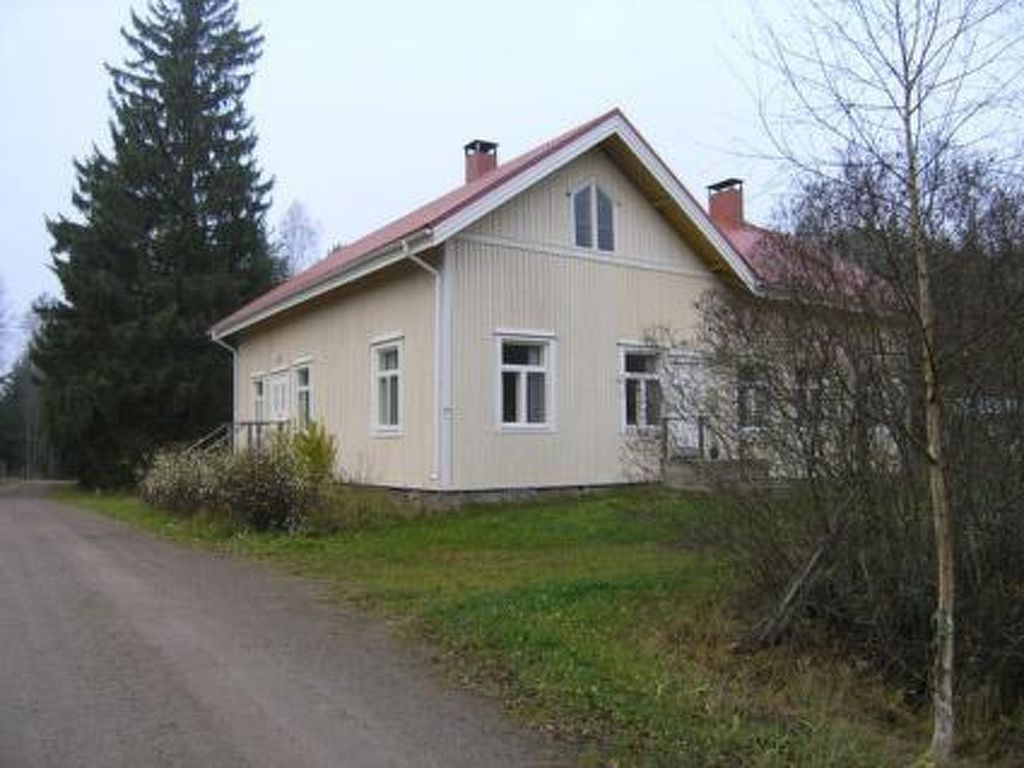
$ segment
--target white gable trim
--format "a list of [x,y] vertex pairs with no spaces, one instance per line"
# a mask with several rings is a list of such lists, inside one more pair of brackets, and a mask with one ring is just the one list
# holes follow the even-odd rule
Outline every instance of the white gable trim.
[[434,236],[437,241],[445,240],[462,231],[541,180],[596,146],[611,136],[617,134],[645,167],[711,243],[744,286],[754,294],[762,293],[759,281],[744,260],[724,237],[672,173],[621,115],[615,114],[572,142],[440,223],[434,229]]
[[600,124],[560,149],[498,187],[437,225],[434,229],[436,238],[446,239],[458,233],[518,195],[617,132],[616,122],[622,121],[616,116]]

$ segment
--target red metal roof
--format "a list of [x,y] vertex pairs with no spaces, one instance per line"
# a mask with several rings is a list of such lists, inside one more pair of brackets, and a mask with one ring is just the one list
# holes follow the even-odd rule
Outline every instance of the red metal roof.
[[714,222],[719,230],[762,282],[773,284],[782,281],[786,276],[780,266],[777,256],[768,245],[771,237],[778,234],[770,230],[744,222],[733,227],[719,222]]
[[874,303],[880,308],[891,309],[898,306],[896,294],[888,283],[857,265],[793,236],[743,222],[734,226],[717,222],[718,228],[766,287],[792,294],[799,291],[856,301]]
[[613,116],[624,117],[617,107],[505,163],[473,182],[465,184],[397,219],[350,244],[334,250],[320,261],[242,307],[216,324],[212,331],[217,335],[332,278],[357,261],[422,230],[436,226],[497,187],[517,176]]

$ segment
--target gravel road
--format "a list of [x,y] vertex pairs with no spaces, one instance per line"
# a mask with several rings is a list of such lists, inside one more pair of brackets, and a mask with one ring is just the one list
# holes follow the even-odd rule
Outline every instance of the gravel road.
[[311,766],[444,766],[550,766],[566,764],[542,739],[508,721],[494,702],[446,686],[421,653],[394,639],[386,625],[321,599],[317,585],[282,575],[256,564],[163,542],[116,522],[48,500],[44,488],[24,485],[0,488],[0,768],[48,766],[130,767]]

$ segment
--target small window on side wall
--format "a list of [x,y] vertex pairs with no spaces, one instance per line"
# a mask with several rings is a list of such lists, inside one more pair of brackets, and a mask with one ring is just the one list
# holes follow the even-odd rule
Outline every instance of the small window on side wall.
[[402,346],[400,340],[375,345],[372,349],[374,377],[374,415],[373,422],[377,432],[398,432],[401,428],[401,380]]
[[627,430],[656,428],[661,425],[662,411],[662,390],[660,378],[660,359],[658,351],[648,350],[626,350],[622,356],[623,369],[622,373],[624,414],[623,423]]
[[611,196],[595,184],[591,183],[578,189],[573,195],[573,215],[575,243],[577,247],[590,249],[595,247],[595,228],[596,230],[596,246],[598,250],[610,252],[615,250],[614,219],[614,205]]
[[550,426],[552,413],[551,374],[551,340],[543,339],[505,337],[500,340],[499,374],[500,378],[499,423],[504,428],[544,428]]

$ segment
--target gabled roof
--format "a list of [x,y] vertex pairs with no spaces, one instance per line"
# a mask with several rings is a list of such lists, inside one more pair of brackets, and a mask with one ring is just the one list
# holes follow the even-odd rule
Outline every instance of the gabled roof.
[[616,136],[671,201],[675,204],[742,285],[754,292],[759,291],[759,280],[739,249],[715,227],[701,207],[620,111],[613,109],[503,164],[476,180],[461,186],[348,245],[335,249],[319,262],[252,301],[217,323],[211,330],[213,338],[223,338],[407,256],[439,244],[487,214],[514,196],[595,146]]

